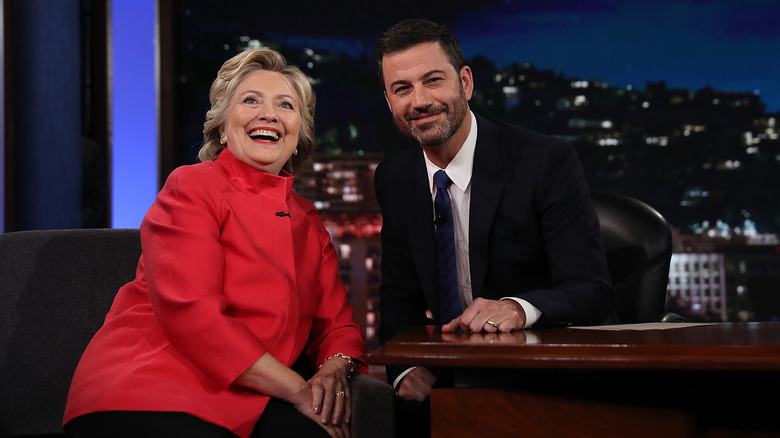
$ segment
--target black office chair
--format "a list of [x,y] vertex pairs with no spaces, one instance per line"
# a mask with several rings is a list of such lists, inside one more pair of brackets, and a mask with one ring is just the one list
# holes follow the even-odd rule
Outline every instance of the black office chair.
[[593,194],[592,199],[600,222],[602,239],[605,249],[615,297],[615,313],[620,323],[665,322],[679,322],[683,320],[679,315],[664,312],[666,301],[668,279],[672,253],[672,237],[670,225],[660,213],[643,202],[628,196],[609,194]]

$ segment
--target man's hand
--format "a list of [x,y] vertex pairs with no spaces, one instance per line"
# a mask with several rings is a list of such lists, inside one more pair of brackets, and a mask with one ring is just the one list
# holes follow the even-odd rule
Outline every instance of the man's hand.
[[398,396],[405,399],[416,400],[422,402],[428,399],[430,395],[432,386],[438,377],[432,372],[424,367],[417,367],[405,375],[399,385]]
[[498,332],[507,332],[523,328],[526,320],[526,315],[521,305],[513,300],[488,300],[481,298],[476,298],[462,314],[442,327],[442,332],[454,332],[460,328],[465,331],[478,332],[483,331],[491,333]]

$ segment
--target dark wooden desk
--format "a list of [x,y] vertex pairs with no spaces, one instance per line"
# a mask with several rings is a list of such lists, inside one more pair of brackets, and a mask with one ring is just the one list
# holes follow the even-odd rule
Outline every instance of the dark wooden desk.
[[371,363],[387,365],[419,365],[442,370],[453,378],[450,385],[434,388],[431,395],[432,437],[510,436],[681,437],[780,436],[780,343],[780,323],[719,323],[711,325],[686,326],[664,329],[614,331],[564,328],[519,331],[506,334],[448,334],[433,326],[413,328],[370,354]]

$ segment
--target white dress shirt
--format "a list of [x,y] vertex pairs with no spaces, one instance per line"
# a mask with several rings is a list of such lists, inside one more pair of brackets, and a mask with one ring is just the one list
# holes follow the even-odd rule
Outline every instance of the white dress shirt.
[[[465,310],[473,299],[472,286],[470,274],[469,243],[469,217],[471,193],[471,180],[477,136],[477,124],[475,115],[470,112],[471,122],[471,127],[467,138],[457,154],[444,170],[453,183],[448,189],[453,209],[457,274],[461,310]],[[505,297],[501,299],[510,299],[521,305],[526,314],[525,329],[531,326],[541,317],[541,312],[527,301],[514,297]],[[431,162],[424,153],[432,199],[435,199],[437,189],[433,180],[433,176],[440,168]],[[404,377],[416,367],[411,367],[399,375],[393,382],[393,387],[398,391],[398,386]],[[435,212],[431,211],[431,222],[435,217]]]
[[[477,124],[475,115],[470,112],[471,122],[471,129],[465,141],[460,150],[444,170],[453,182],[448,190],[453,207],[456,253],[457,276],[461,310],[465,310],[473,299],[469,257],[469,218],[471,191],[471,180],[477,136]],[[514,297],[505,297],[501,299],[511,299],[521,305],[526,315],[526,320],[523,328],[527,328],[534,324],[541,316],[541,312],[527,301]],[[424,153],[432,199],[435,199],[436,187],[433,181],[433,176],[440,168],[431,162]],[[436,212],[431,211],[432,222]]]

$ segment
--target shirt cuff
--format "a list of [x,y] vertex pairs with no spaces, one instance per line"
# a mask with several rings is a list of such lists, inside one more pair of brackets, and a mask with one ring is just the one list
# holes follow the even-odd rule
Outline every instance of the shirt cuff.
[[512,300],[518,303],[524,310],[526,319],[523,328],[528,328],[532,326],[542,316],[542,312],[534,306],[525,300],[515,297],[505,297],[500,300]]
[[407,369],[404,371],[394,380],[392,385],[395,391],[396,395],[398,394],[398,387],[405,376],[410,372],[417,367],[416,366]]

